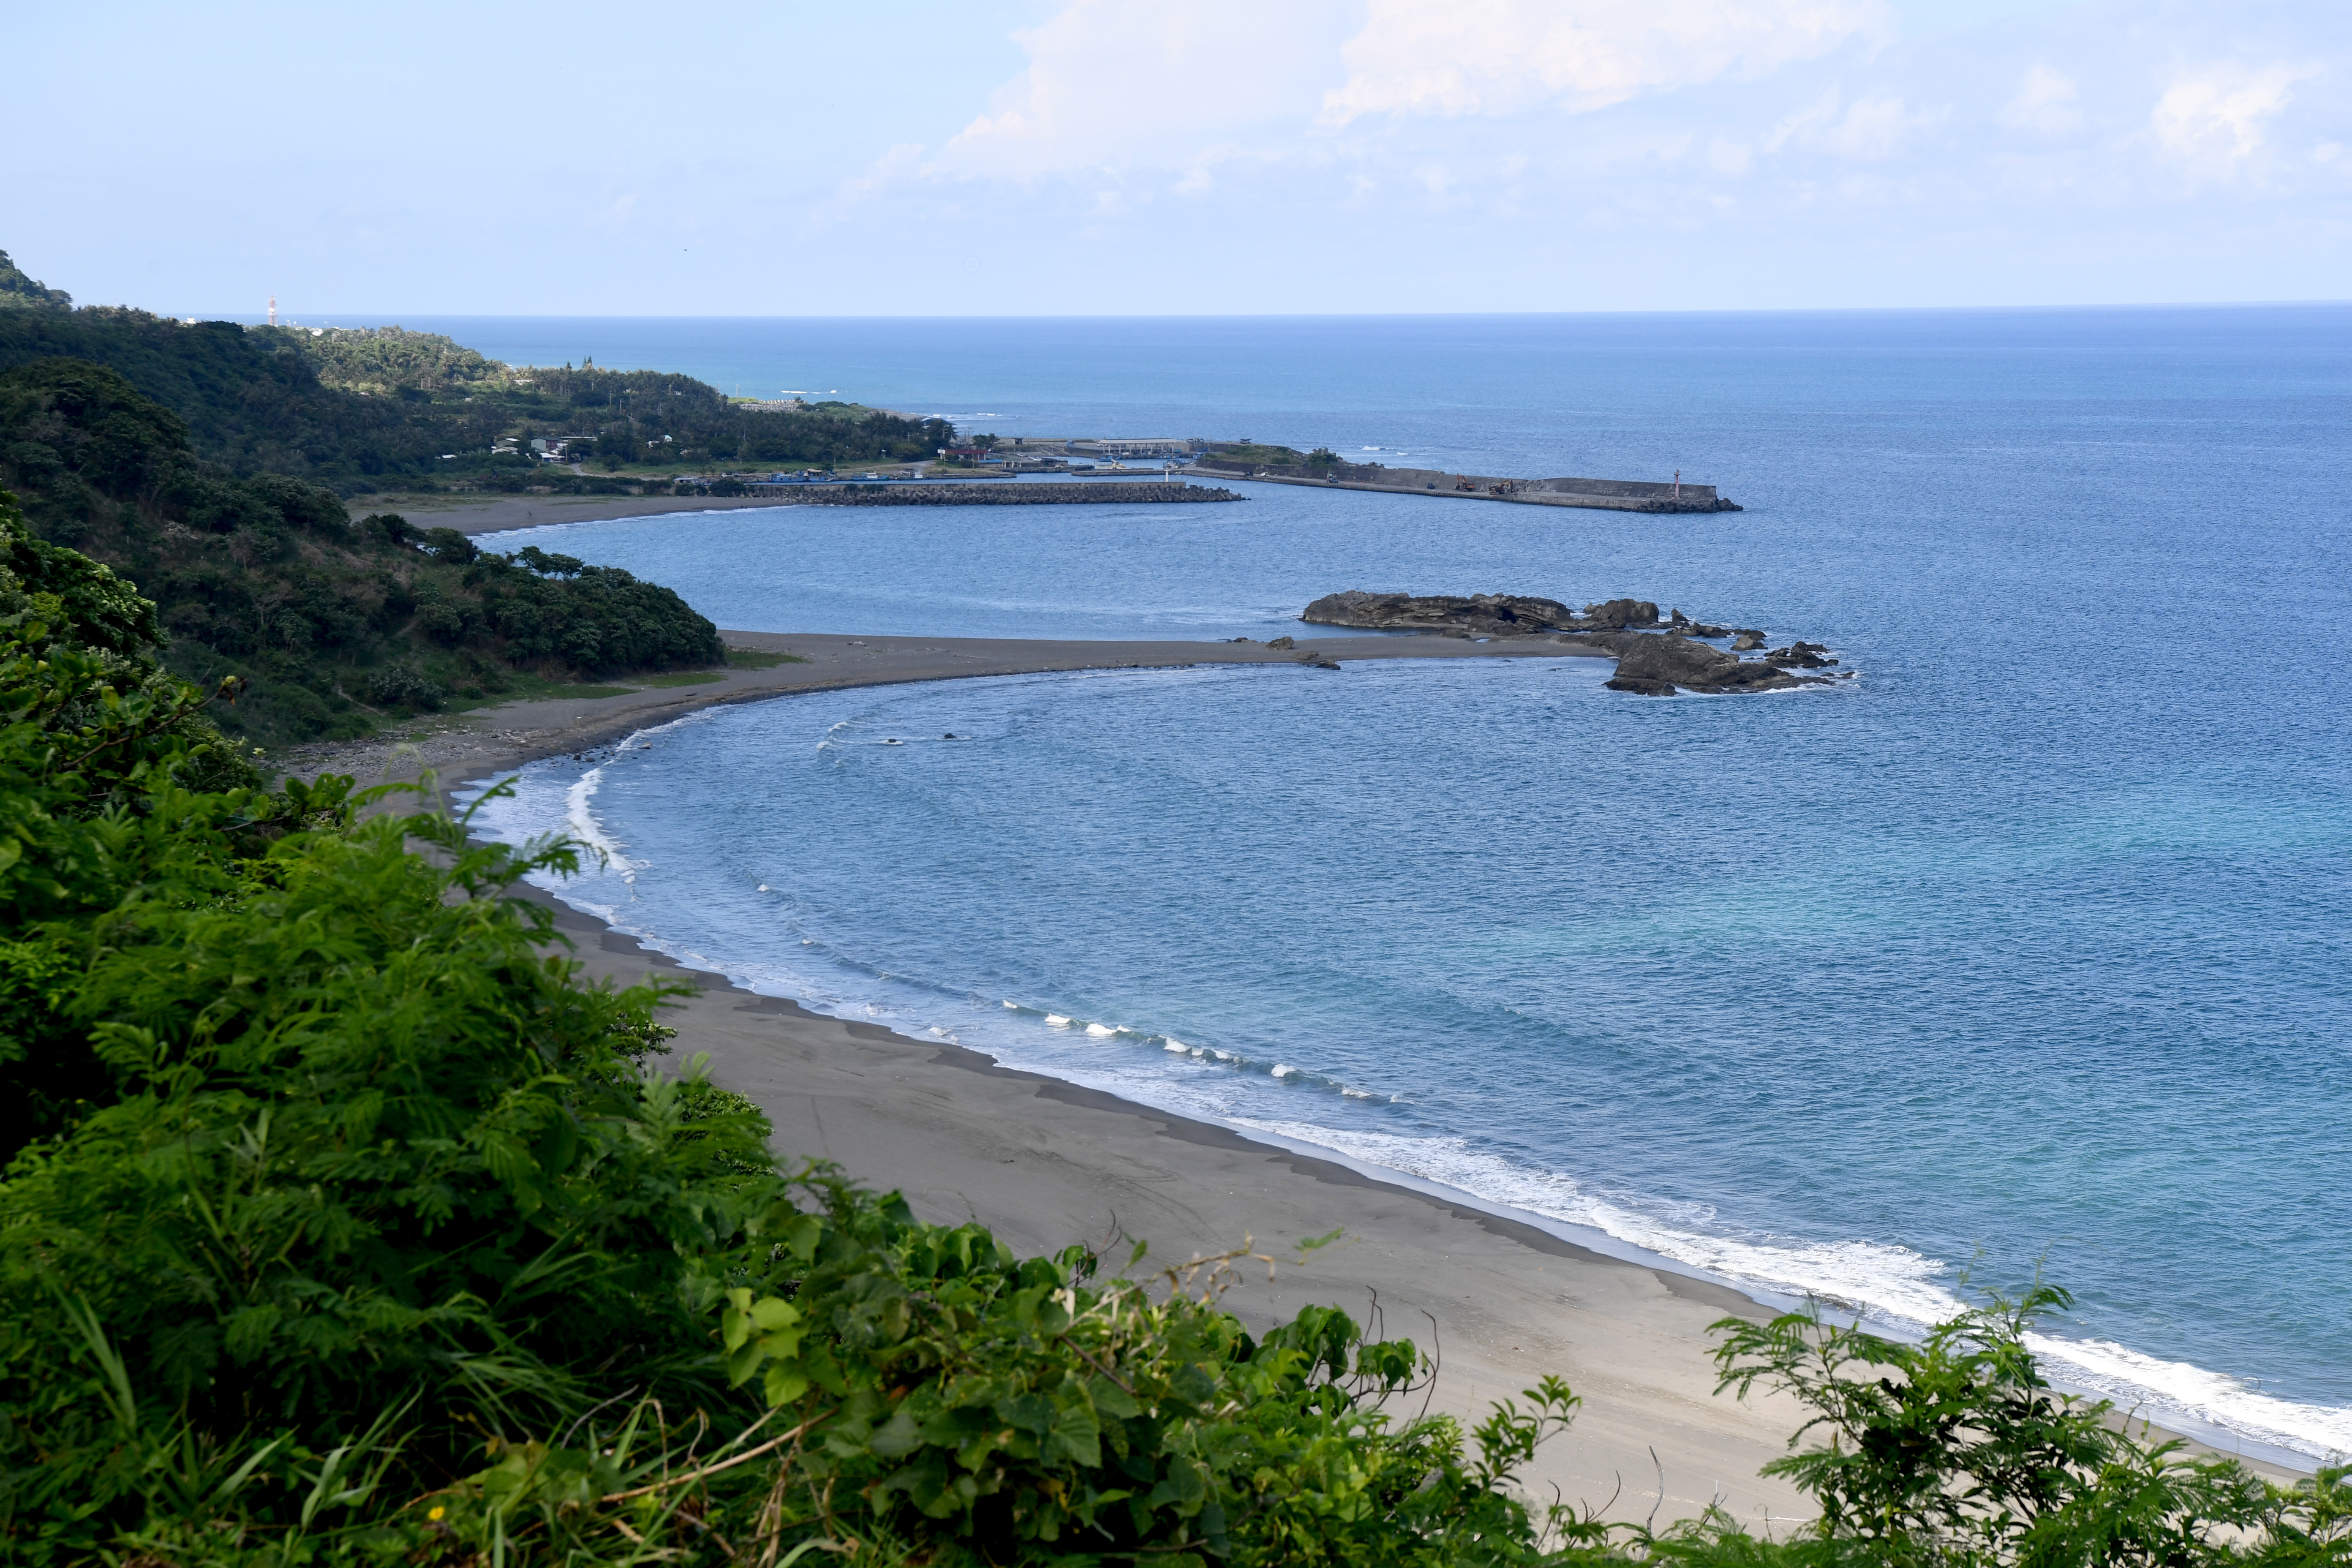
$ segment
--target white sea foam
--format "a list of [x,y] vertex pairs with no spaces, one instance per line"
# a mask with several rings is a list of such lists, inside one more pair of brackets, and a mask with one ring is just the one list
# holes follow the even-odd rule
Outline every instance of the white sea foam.
[[[1571,1177],[1519,1164],[1473,1148],[1461,1137],[1423,1137],[1324,1127],[1302,1122],[1229,1117],[1237,1125],[1335,1150],[1360,1161],[1457,1188],[1480,1198],[1601,1232],[1632,1246],[1768,1294],[1813,1299],[1890,1328],[1916,1330],[1964,1309],[1947,1264],[1904,1247],[1865,1240],[1824,1241],[1759,1234],[1736,1235],[1706,1227],[1712,1212],[1694,1205],[1675,1209],[1592,1191]],[[2034,1334],[2028,1343],[2059,1382],[2096,1392],[2161,1424],[2202,1423],[2313,1458],[2352,1452],[2352,1410],[2279,1399],[2234,1378],[2186,1363],[2163,1361],[2111,1342]]]
[[[1493,1202],[1594,1230],[1625,1244],[1769,1295],[1813,1298],[1889,1328],[1916,1327],[1949,1315],[1964,1304],[1954,1272],[1944,1261],[1903,1247],[1860,1239],[1825,1240],[1734,1231],[1702,1206],[1666,1205],[1588,1184],[1480,1151],[1465,1138],[1417,1136],[1248,1117],[1211,1082],[1244,1085],[1249,1078],[1203,1073],[1197,1092],[1175,1079],[1143,1091],[1188,1114],[1226,1117],[1240,1126],[1332,1149],[1346,1156],[1456,1188]],[[2279,1398],[2252,1384],[2185,1363],[2168,1362],[2107,1341],[2071,1341],[2044,1333],[2031,1342],[2053,1376],[2067,1385],[2095,1390],[2161,1424],[2213,1428],[2313,1457],[2352,1450],[2352,1410]],[[629,882],[638,866],[594,810],[605,770],[598,766],[570,784],[545,773],[526,780],[516,800],[489,803],[483,826],[510,840],[562,830],[604,855],[614,882]],[[856,994],[864,976],[835,995],[819,970],[732,976],[825,1010],[891,1021],[892,1010]],[[563,887],[565,900],[691,963],[719,966],[620,922],[621,906],[596,899],[593,872]],[[1210,1068],[1247,1066],[1237,1053],[1094,1024],[1085,1032],[1097,1039],[1122,1033]],[[1270,1074],[1286,1086],[1313,1082],[1351,1100],[1385,1098],[1276,1062]],[[1144,1088],[1115,1072],[1070,1075],[1121,1093]],[[1066,1031],[1077,1022],[1067,1015],[1045,1014],[1047,1025]],[[1033,1059],[1020,1064],[1069,1073],[1068,1065]],[[1005,998],[1002,1008],[1024,1014],[1024,1005]],[[935,1025],[933,1037],[956,1037]]]
[[2276,1398],[2244,1381],[2184,1363],[2164,1361],[2106,1341],[2073,1341],[2035,1334],[2028,1342],[2055,1377],[2092,1389],[2160,1423],[2175,1413],[2184,1414],[2246,1437],[2318,1457],[2352,1454],[2352,1408],[2321,1406]]
[[565,792],[564,831],[589,847],[611,870],[622,876],[625,881],[633,882],[639,867],[627,857],[623,844],[608,836],[591,805],[604,780],[604,769],[602,765],[590,769]]

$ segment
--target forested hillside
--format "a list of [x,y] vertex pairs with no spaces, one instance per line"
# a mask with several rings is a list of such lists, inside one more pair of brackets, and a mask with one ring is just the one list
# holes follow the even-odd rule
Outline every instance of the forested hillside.
[[111,308],[0,310],[0,370],[61,356],[108,366],[182,419],[196,454],[241,476],[268,472],[308,479],[346,495],[467,488],[517,490],[531,486],[628,493],[619,482],[551,468],[530,456],[531,439],[562,440],[592,453],[598,473],[682,464],[819,466],[928,457],[954,439],[952,426],[836,404],[789,408],[739,405],[692,377],[650,371],[614,372],[589,366],[524,370],[492,362],[448,339],[394,329],[320,331],[183,321]]
[[416,530],[396,516],[373,515],[354,524],[334,491],[275,471],[238,473],[196,456],[186,424],[112,369],[69,359],[43,359],[0,373],[0,461],[39,535],[104,560],[160,605],[170,668],[209,688],[229,676],[243,683],[236,701],[216,710],[223,727],[254,741],[362,734],[378,722],[510,689],[517,671],[560,678],[709,664],[723,657],[714,627],[670,591],[622,573],[529,550],[515,557],[483,552],[454,530]]

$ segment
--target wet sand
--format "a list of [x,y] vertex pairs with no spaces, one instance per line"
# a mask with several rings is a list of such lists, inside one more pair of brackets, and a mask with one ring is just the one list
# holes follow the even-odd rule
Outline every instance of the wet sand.
[[[998,1067],[983,1053],[815,1015],[791,1002],[730,988],[719,976],[689,973],[597,921],[550,901],[591,973],[627,984],[658,973],[696,983],[698,993],[670,1013],[675,1068],[703,1056],[713,1081],[748,1095],[772,1118],[782,1153],[833,1159],[862,1183],[902,1191],[919,1217],[950,1225],[976,1219],[1025,1254],[1124,1237],[1149,1239],[1151,1261],[1170,1262],[1251,1242],[1278,1260],[1270,1284],[1263,1264],[1248,1266],[1225,1304],[1259,1327],[1312,1303],[1339,1304],[1362,1320],[1377,1306],[1385,1332],[1437,1349],[1443,1360],[1432,1405],[1475,1419],[1549,1373],[1561,1375],[1585,1401],[1571,1428],[1542,1449],[1529,1480],[1538,1495],[1588,1500],[1617,1518],[1683,1518],[1717,1500],[1753,1527],[1804,1515],[1801,1498],[1756,1474],[1802,1418],[1787,1401],[1716,1397],[1707,1325],[1727,1315],[1759,1315],[1763,1309],[1727,1287],[1602,1256],[1506,1215],[1375,1179],[1352,1168],[1049,1078]],[[1341,1239],[1299,1260],[1297,1242],[1337,1229]]]

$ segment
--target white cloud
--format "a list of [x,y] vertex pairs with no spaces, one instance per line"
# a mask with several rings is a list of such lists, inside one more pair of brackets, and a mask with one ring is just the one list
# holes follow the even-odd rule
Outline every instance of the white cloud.
[[1338,73],[1335,46],[1346,25],[1346,0],[1299,0],[1272,6],[1244,0],[1071,0],[1044,24],[1015,35],[1029,57],[1028,67],[946,145],[940,162],[950,169],[1026,177],[1060,170],[1143,163],[1198,169],[1216,145],[1276,123],[1294,128],[1310,115],[1321,91]]
[[1777,153],[1794,148],[1858,162],[1883,162],[1895,157],[1910,133],[1943,120],[1942,112],[1912,112],[1900,97],[1874,96],[1845,102],[1833,92],[1806,109],[1781,121],[1763,141],[1767,151]]
[[2221,174],[2247,162],[2263,148],[2267,124],[2290,104],[2294,84],[2318,74],[2318,67],[2281,63],[2256,70],[2234,64],[2213,65],[2177,78],[2158,100],[2151,113],[2151,124],[2160,142],[2200,173]]
[[2036,132],[2045,134],[2061,134],[2077,128],[2083,121],[2077,84],[2073,79],[2045,64],[2036,64],[2028,70],[2017,91],[1998,113],[1999,122],[2012,129]]
[[1366,25],[1342,49],[1349,79],[1325,97],[1325,121],[1342,125],[1367,114],[1494,115],[1550,100],[1572,110],[1591,110],[1623,101],[1642,93],[1731,77],[1759,77],[1790,62],[1815,58],[1887,19],[1880,0],[1370,0]]

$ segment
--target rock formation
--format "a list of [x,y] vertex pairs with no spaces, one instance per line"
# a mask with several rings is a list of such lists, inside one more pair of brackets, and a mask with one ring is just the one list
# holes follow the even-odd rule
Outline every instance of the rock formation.
[[1348,591],[1321,597],[1307,606],[1299,618],[1307,622],[1374,630],[1404,630],[1510,636],[1534,635],[1578,624],[1576,615],[1565,605],[1556,600],[1508,595],[1461,596]]
[[1783,666],[1768,661],[1743,661],[1735,655],[1674,633],[1627,639],[1620,645],[1617,671],[1606,684],[1609,689],[1644,695],[1673,696],[1682,689],[1709,694],[1787,689],[1801,686],[1831,684],[1833,678],[1790,675]]
[[[1604,647],[1619,656],[1610,689],[1668,697],[1685,690],[1710,694],[1775,690],[1832,683],[1842,677],[1796,675],[1791,670],[1828,668],[1838,663],[1822,645],[1797,640],[1749,661],[1738,654],[1766,647],[1762,629],[1726,627],[1692,620],[1677,608],[1664,623],[1654,602],[1622,597],[1587,605],[1578,613],[1558,600],[1521,595],[1419,595],[1352,590],[1326,595],[1307,606],[1300,618],[1306,622],[1374,630],[1405,630],[1455,637],[1507,637],[1546,636]],[[1728,651],[1700,640],[1732,638]]]

